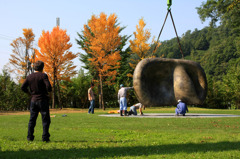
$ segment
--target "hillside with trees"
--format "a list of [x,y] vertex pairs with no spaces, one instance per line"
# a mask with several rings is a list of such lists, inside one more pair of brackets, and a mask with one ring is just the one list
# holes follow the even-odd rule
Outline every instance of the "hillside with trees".
[[[185,59],[192,60],[200,63],[204,69],[207,76],[208,84],[208,95],[204,105],[205,107],[222,108],[226,108],[231,105],[233,107],[240,107],[240,16],[240,1],[235,1],[211,0],[202,4],[197,10],[201,20],[204,21],[208,18],[211,20],[209,26],[199,30],[195,29],[193,32],[189,30],[181,36],[180,42],[183,50]],[[167,41],[163,41],[157,52],[157,57],[163,56],[166,58],[181,58],[181,55],[176,38]]]

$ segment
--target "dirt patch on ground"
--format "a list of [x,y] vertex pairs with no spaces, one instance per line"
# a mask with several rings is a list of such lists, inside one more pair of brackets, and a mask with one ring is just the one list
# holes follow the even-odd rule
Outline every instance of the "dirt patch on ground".
[[[59,114],[74,113],[83,113],[85,112],[86,114],[87,110],[81,109],[65,108],[63,109],[50,109],[50,114]],[[26,115],[30,113],[29,111],[2,111],[1,110],[0,115]]]

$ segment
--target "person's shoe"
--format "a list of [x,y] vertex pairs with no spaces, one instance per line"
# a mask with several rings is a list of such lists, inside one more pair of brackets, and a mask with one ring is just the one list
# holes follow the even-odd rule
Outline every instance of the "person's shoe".
[[120,112],[120,116],[123,116],[123,113],[121,109]]
[[34,139],[27,138],[28,141],[33,141]]
[[41,141],[46,142],[50,142],[50,139],[44,139]]
[[34,141],[34,136],[30,137],[27,137],[27,140],[30,141]]
[[124,110],[124,116],[128,116],[128,114],[127,110]]
[[185,116],[185,114],[182,115]]

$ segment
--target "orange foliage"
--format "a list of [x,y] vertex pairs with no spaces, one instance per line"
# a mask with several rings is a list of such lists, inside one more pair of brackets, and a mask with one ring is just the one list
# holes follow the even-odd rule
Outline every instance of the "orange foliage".
[[132,53],[133,53],[137,54],[140,59],[144,59],[146,55],[146,54],[150,48],[150,44],[148,43],[147,43],[151,35],[151,34],[148,29],[144,30],[144,28],[146,25],[146,24],[143,19],[142,17],[139,21],[139,25],[136,25],[136,32],[133,33],[135,38],[132,42],[132,40],[130,40],[130,47],[132,51]]
[[88,60],[90,61],[92,66],[96,69],[100,78],[105,77],[109,78],[104,82],[107,84],[112,84],[116,77],[117,73],[116,69],[119,68],[121,58],[120,55],[120,51],[116,50],[121,43],[121,38],[119,34],[119,31],[120,27],[116,25],[117,21],[117,17],[115,14],[111,14],[108,18],[106,14],[102,13],[101,13],[99,17],[92,15],[91,19],[89,20],[87,25],[84,25],[84,36],[87,37],[86,45],[90,46],[88,50],[84,50],[88,53],[92,55],[92,56],[93,57]]
[[75,75],[77,73],[74,69],[77,67],[73,65],[73,59],[77,57],[77,54],[73,54],[69,49],[70,49],[72,45],[72,44],[68,42],[70,41],[70,37],[66,34],[66,30],[63,30],[58,27],[54,27],[51,33],[48,30],[47,32],[43,31],[42,34],[39,39],[38,44],[40,51],[36,49],[36,59],[34,60],[40,60],[44,62],[44,71],[48,74],[50,78],[50,82],[53,83],[54,80],[65,80],[69,81],[71,76]]
[[[136,32],[132,33],[134,34],[134,40],[130,40],[130,47],[132,52],[129,53],[134,54],[136,54],[138,57],[138,59],[131,59],[133,63],[129,63],[132,68],[135,69],[136,66],[139,61],[145,58],[151,58],[155,56],[150,56],[150,52],[149,51],[150,47],[150,43],[148,43],[149,38],[150,40],[151,35],[150,31],[147,29],[144,30],[144,28],[146,25],[142,17],[139,21],[139,25],[136,25]],[[154,42],[154,37],[153,36],[152,43],[153,44],[157,42],[155,40]],[[157,45],[159,46],[160,44],[158,43]]]
[[29,71],[27,67],[27,62],[30,61],[30,62],[32,61],[31,57],[34,53],[33,52],[29,52],[30,49],[34,49],[32,45],[34,40],[35,35],[33,34],[32,29],[23,29],[23,33],[24,37],[20,37],[14,40],[13,41],[10,45],[13,47],[11,56],[9,60],[11,65],[13,65],[15,69],[10,71],[17,73],[19,76],[23,76],[27,74],[25,73],[29,73]]

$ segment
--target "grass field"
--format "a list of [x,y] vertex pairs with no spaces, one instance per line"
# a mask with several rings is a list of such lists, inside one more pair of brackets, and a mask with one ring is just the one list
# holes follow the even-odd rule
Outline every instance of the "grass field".
[[[87,110],[77,110],[71,111],[54,113],[52,110],[51,113],[57,116],[51,119],[50,131],[51,137],[51,142],[45,143],[41,141],[42,127],[41,120],[41,116],[39,116],[35,130],[35,140],[29,143],[26,139],[29,114],[25,113],[9,115],[0,115],[0,158],[64,158],[199,158],[203,159],[210,158],[240,158],[240,118],[172,118],[131,118],[127,117],[115,118],[103,117],[97,115],[107,113],[109,109],[105,111],[95,109],[95,115],[87,114]],[[200,113],[235,114],[240,115],[240,110],[220,110],[193,108],[189,107],[190,113]],[[167,113],[174,112],[174,108],[147,108],[143,113]],[[62,114],[67,114],[67,117],[62,117]]]

